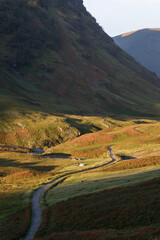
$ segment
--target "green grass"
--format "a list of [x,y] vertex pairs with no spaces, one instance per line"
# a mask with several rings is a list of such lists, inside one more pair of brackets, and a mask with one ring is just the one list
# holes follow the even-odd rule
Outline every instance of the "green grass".
[[58,177],[58,176],[71,171],[76,171],[78,167],[74,160],[68,159],[53,159],[34,156],[30,154],[26,154],[9,152],[0,152],[0,181],[1,185],[0,192],[0,235],[2,240],[9,240],[13,239],[13,233],[16,239],[21,238],[26,232],[30,224],[31,212],[30,206],[31,202],[31,197],[34,190],[53,180]]
[[1,183],[0,196],[1,194],[0,203],[0,218],[6,216],[11,213],[15,212],[21,209],[30,203],[30,198],[33,190],[46,183],[51,181],[59,176],[70,173],[78,171],[86,170],[89,168],[101,165],[107,162],[103,159],[99,159],[99,161],[95,160],[86,160],[86,166],[82,168],[79,167],[79,161],[70,159],[54,159],[47,157],[41,157],[30,154],[6,152],[0,152],[0,179]]
[[[102,129],[106,129],[107,128],[101,124],[104,122],[108,125],[108,122],[103,120],[103,117],[99,116],[95,117],[82,116],[78,116],[65,114],[47,113],[40,111],[28,110],[12,108],[14,109],[6,110],[1,112],[0,122],[1,126],[0,137],[0,144],[13,145],[13,140],[15,146],[34,148],[46,147],[46,149],[48,148],[75,138],[81,134],[87,133],[91,133],[96,132]],[[109,123],[109,126],[114,128],[115,127],[114,123]]]
[[146,181],[160,176],[160,165],[156,167],[150,167],[142,168],[135,170],[129,170],[118,172],[108,173],[108,174],[101,172],[96,172],[98,173],[93,172],[89,173],[89,172],[74,175],[65,179],[62,184],[58,185],[59,186],[54,189],[54,188],[49,191],[48,192],[45,198],[47,205],[51,206],[57,202],[63,201],[72,198],[76,196],[83,195],[95,192],[98,192],[102,190],[111,188],[122,187],[131,186],[137,183],[145,182]]
[[[132,121],[127,121],[126,123],[121,121],[108,118],[105,118],[101,116],[93,117],[95,116],[78,116],[65,114],[47,113],[40,111],[29,110],[25,110],[21,108],[17,109],[15,108],[8,110],[2,111],[0,121],[1,126],[0,137],[0,144],[12,145],[13,141],[15,146],[28,147],[32,148],[41,147],[46,147],[46,149],[61,143],[75,138],[81,134],[88,133],[93,133],[103,129],[109,132],[118,126],[127,126],[128,124],[132,124]],[[84,150],[80,145],[79,150],[82,151]],[[98,142],[96,147],[100,148],[99,147]],[[87,145],[83,147],[87,149]],[[106,127],[109,126],[109,128]],[[78,151],[78,145],[77,148]]]
[[3,153],[1,151],[0,156],[0,168],[1,178],[0,176],[1,184],[1,196],[0,203],[1,201],[0,208],[0,217],[2,217],[18,210],[29,204],[32,190],[44,184],[55,178],[56,174],[60,171],[66,167],[74,165],[73,160],[64,160],[66,159],[59,160],[46,158],[42,158],[28,154],[12,153],[7,152]]

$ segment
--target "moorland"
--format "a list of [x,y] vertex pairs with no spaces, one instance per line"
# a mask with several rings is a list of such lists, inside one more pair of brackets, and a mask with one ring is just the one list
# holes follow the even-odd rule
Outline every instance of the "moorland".
[[[82,0],[1,0],[0,5],[0,129],[0,239],[4,240],[39,239],[47,240],[51,239],[62,240],[98,240],[121,239],[158,240],[160,236],[160,206],[159,202],[160,170],[160,94],[160,80],[156,75],[140,65],[129,55],[117,46],[98,24],[84,6]],[[34,218],[33,207],[38,205],[39,221]],[[33,235],[28,235],[33,223],[37,224]],[[41,191],[34,204],[32,199]]]

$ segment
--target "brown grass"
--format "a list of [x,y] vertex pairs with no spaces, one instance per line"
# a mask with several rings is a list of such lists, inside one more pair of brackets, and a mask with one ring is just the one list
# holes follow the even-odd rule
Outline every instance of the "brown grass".
[[160,229],[159,222],[160,218],[159,213],[160,208],[159,201],[159,195],[160,197],[159,189],[160,179],[152,179],[142,184],[138,184],[128,187],[104,190],[98,193],[94,193],[75,197],[66,201],[60,202],[52,206],[44,212],[42,224],[36,237],[43,240],[57,239],[56,240],[80,239],[85,240],[95,239],[104,240],[112,239],[117,240],[130,239],[134,240],[137,239],[141,240],[146,239],[146,240],[153,239],[160,236]]
[[82,158],[96,158],[100,157],[103,153],[108,151],[108,146],[105,146],[101,147],[95,147],[91,148],[88,150],[89,149],[79,150],[72,150],[71,153],[74,157],[75,154],[77,157],[77,155]]
[[26,179],[40,174],[35,171],[26,170],[26,171],[19,172],[11,174],[5,177],[5,179],[9,180],[10,178],[12,180],[21,179],[25,178]]
[[136,137],[142,134],[142,133],[139,132],[132,128],[128,128],[130,129],[127,129],[123,132],[132,137]]
[[115,140],[116,139],[116,135],[112,134],[107,134],[108,131],[107,130],[103,130],[101,131],[100,131],[96,133],[86,134],[79,137],[73,140],[68,142],[68,143],[75,144],[79,147],[86,146],[88,146],[100,143],[101,144],[102,142],[102,144],[106,143],[106,144]]
[[107,167],[102,168],[104,169],[99,169],[96,171],[109,172],[118,171],[122,170],[133,169],[145,167],[150,166],[159,165],[160,163],[160,156],[152,156],[154,157],[141,158],[137,159],[127,160],[120,162],[117,163],[117,164]]
[[27,148],[15,147],[1,146],[0,147],[0,151],[4,151],[17,152],[27,153],[31,152],[31,149]]
[[0,239],[3,240],[11,239],[14,240],[20,239],[25,234],[27,229],[29,226],[30,222],[30,218],[31,210],[29,206],[26,207],[16,213],[10,215],[2,219],[0,219]]
[[38,240],[54,240],[52,239],[59,240],[160,240],[160,237],[153,237],[156,235],[160,235],[160,226],[145,226],[143,227],[130,229],[120,230],[115,229],[103,230],[80,231],[76,231],[59,233],[52,233],[51,235],[41,238],[35,238]]

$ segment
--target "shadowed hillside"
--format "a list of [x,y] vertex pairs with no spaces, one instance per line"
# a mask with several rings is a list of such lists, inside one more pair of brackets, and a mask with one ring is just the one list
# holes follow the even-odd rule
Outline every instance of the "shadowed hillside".
[[160,59],[160,48],[159,44],[160,38],[160,29],[156,28],[154,29],[144,29],[124,34],[117,36],[113,38],[116,44],[132,56],[141,64],[151,71],[156,73],[159,77],[160,75],[160,63],[159,65]]
[[4,109],[19,105],[23,107],[38,109],[55,112],[71,112],[76,114],[87,113],[110,113],[143,114],[157,113],[158,105],[160,101],[159,93],[160,81],[156,76],[141,66],[132,58],[115,45],[113,41],[101,28],[93,17],[88,13],[83,5],[82,0],[30,0],[2,0],[0,3],[0,39],[1,43],[0,50],[0,77],[1,85],[0,89],[1,99],[1,108]]

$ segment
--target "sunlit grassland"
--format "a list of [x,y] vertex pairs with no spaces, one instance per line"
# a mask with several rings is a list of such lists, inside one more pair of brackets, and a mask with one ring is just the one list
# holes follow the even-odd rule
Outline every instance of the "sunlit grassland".
[[[24,154],[8,152],[0,152],[0,161],[1,165],[0,169],[1,191],[3,196],[1,199],[1,206],[3,210],[1,213],[1,217],[13,212],[15,212],[20,209],[24,206],[29,203],[29,198],[31,194],[31,190],[36,188],[41,185],[53,178],[59,174],[65,173],[77,170],[80,162],[75,160],[69,159],[54,159],[41,157],[30,154]],[[101,124],[105,132],[103,135],[111,129],[117,128],[117,125],[121,123],[121,124],[128,125],[128,123],[123,123],[122,121],[118,121],[107,118],[103,119],[100,117],[77,117],[72,115],[60,116],[53,116],[46,114],[29,112],[25,113],[12,112],[12,113],[8,119],[8,126],[11,121],[13,125],[18,127],[22,129],[27,128],[32,129],[33,125],[35,129],[39,128],[43,132],[44,128],[42,127],[48,123],[48,126],[52,126],[52,131],[55,124],[58,128],[62,128],[61,131],[67,133],[64,129],[67,124],[67,121],[74,122],[74,127],[72,126],[70,130],[72,134],[72,128],[78,131],[77,127],[88,126],[88,131],[96,131],[96,128],[100,128]],[[80,160],[85,163],[84,170],[91,167],[98,166],[110,161],[107,147],[105,147],[105,151],[102,157],[98,159],[96,158]],[[96,143],[96,139],[94,139],[97,149],[101,146],[101,142],[105,146],[105,142],[100,141],[100,143]],[[83,146],[80,146],[81,150],[89,149],[83,143]],[[8,203],[5,198],[9,199],[11,194],[13,199]],[[102,121],[107,125],[108,123],[109,127],[106,130],[106,126],[102,125]],[[2,116],[1,122],[5,121],[6,114],[5,117]],[[66,157],[70,155],[69,153]]]
[[[0,152],[0,165],[1,195],[0,201],[1,213],[0,218],[12,212],[16,212],[19,208],[20,210],[24,205],[28,204],[30,199],[31,191],[51,180],[60,172],[64,172],[66,167],[69,170],[68,166],[70,166],[70,169],[74,169],[75,162],[69,159],[56,159],[44,158],[36,156],[29,154],[11,153],[5,152],[6,153]],[[10,201],[11,197],[14,198]]]
[[45,113],[32,111],[20,111],[22,112],[12,110],[7,112],[1,113],[1,117],[0,121],[1,125],[0,138],[0,144],[12,145],[14,140],[14,145],[17,146],[34,148],[39,147],[46,147],[53,146],[67,140],[72,139],[79,135],[79,130],[73,127],[67,123],[65,117],[52,114]]
[[[148,179],[160,176],[160,156],[159,158],[160,150],[159,142],[160,136],[160,126],[159,122],[148,120],[131,120],[133,121],[126,122],[123,127],[115,125],[116,127],[107,129],[91,134],[87,134],[78,138],[60,145],[51,149],[57,153],[60,151],[65,153],[69,152],[79,156],[92,156],[91,151],[96,150],[93,157],[97,157],[97,152],[102,149],[100,156],[105,159],[109,158],[108,146],[112,146],[117,162],[109,166],[92,170],[88,172],[75,174],[66,178],[61,185],[54,189],[49,191],[46,196],[46,200],[49,205],[51,205],[58,201],[65,200],[74,196],[75,196],[101,190],[101,189],[131,185],[140,182],[147,181]],[[127,160],[121,160],[124,156]],[[81,151],[85,155],[80,155]],[[88,161],[84,159],[84,164]],[[96,161],[98,164],[98,157]],[[100,179],[104,179],[101,182]]]
[[102,165],[105,163],[110,161],[110,159],[89,159],[85,161],[85,166],[82,168],[79,167],[80,162],[84,161],[79,161],[74,159],[60,158],[55,159],[46,157],[35,156],[31,154],[14,153],[4,152],[0,152],[0,175],[1,187],[0,192],[1,196],[0,201],[0,218],[5,216],[20,209],[29,204],[32,190],[37,188],[42,185],[56,178],[56,177],[78,171],[86,170],[93,167]]
[[92,134],[92,133],[81,136],[73,140],[49,149],[48,148],[47,153],[59,153],[57,152],[65,153],[69,153],[75,156],[80,157],[88,158],[101,157],[105,155],[107,151],[107,147],[112,145],[116,155],[118,156],[123,155],[134,157],[141,157],[159,155],[160,131],[160,123],[156,121],[149,121],[133,119],[122,125],[120,125],[120,121],[115,125]]
[[[51,181],[58,176],[69,171],[77,169],[77,164],[73,160],[69,159],[56,159],[44,158],[28,154],[1,152],[0,155],[0,213],[0,238],[4,240],[9,240],[13,239],[13,233],[16,240],[24,235],[28,228],[30,223],[31,213],[30,207],[33,190]],[[67,167],[70,166],[70,168]]]
[[0,152],[0,181],[1,185],[0,194],[0,233],[1,239],[8,240],[12,239],[13,233],[16,239],[18,239],[24,235],[28,228],[30,223],[31,211],[30,206],[31,202],[31,198],[34,190],[46,183],[50,182],[58,177],[74,172],[84,171],[92,167],[103,164],[110,160],[100,159],[92,159],[86,160],[85,167],[79,167],[79,162],[75,159],[60,158],[56,159],[45,157],[35,156],[31,154],[26,154],[11,152]]
[[51,189],[47,194],[45,198],[46,201],[49,206],[53,205],[57,202],[63,201],[76,196],[87,194],[94,192],[98,192],[102,190],[107,189],[118,187],[122,187],[131,186],[137,183],[145,182],[146,181],[150,179],[153,179],[157,177],[160,177],[160,164],[156,166],[134,169],[126,170],[114,172],[107,172],[99,170],[82,173],[78,173],[74,175],[68,177],[59,185],[55,188]]
[[19,110],[9,109],[11,110],[1,111],[0,118],[0,144],[12,145],[14,141],[15,146],[27,147],[31,148],[42,147],[48,148],[59,144],[75,138],[81,134],[90,133],[96,132],[103,129],[106,129],[106,127],[116,127],[115,123],[120,121],[111,120],[104,118],[100,116],[80,116],[63,114],[51,113],[47,113],[38,111],[23,109],[22,110],[19,106]]
[[138,135],[138,136],[133,137],[124,139],[124,141],[117,142],[114,146],[114,151],[118,154],[122,155],[126,155],[138,157],[153,156],[159,155],[160,153],[160,149],[159,145],[160,141],[160,125],[158,121],[157,123],[151,124],[145,124],[137,125],[133,128],[136,128]]

